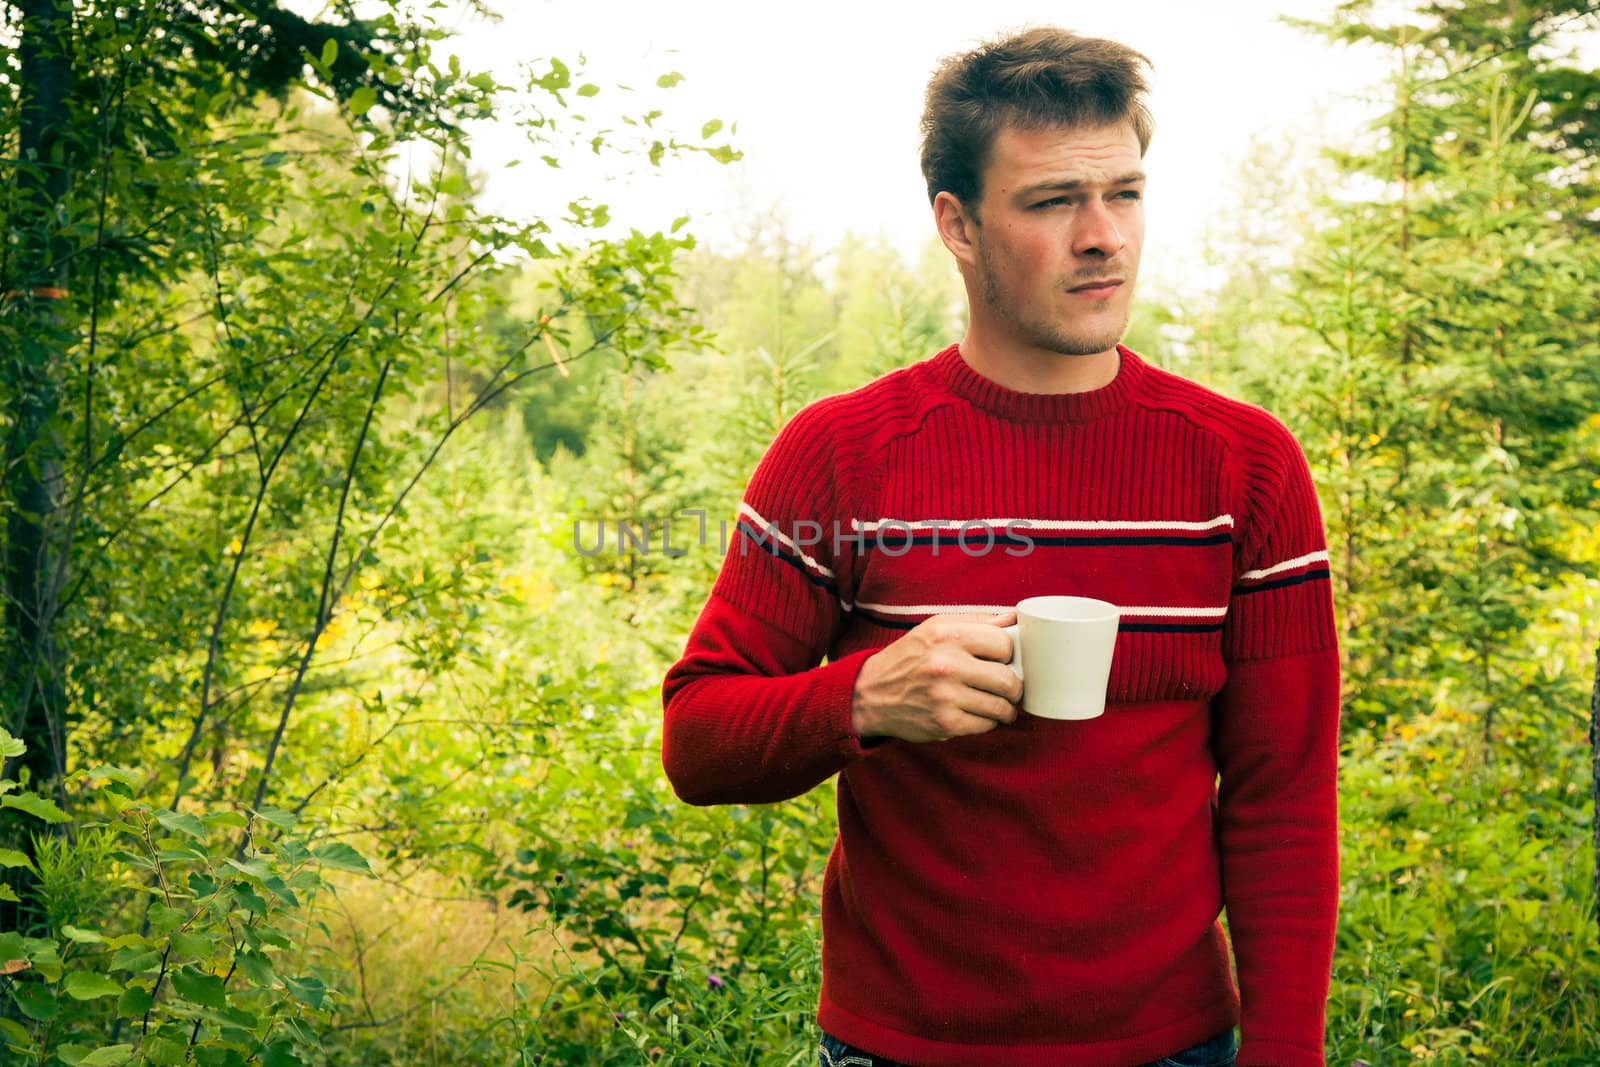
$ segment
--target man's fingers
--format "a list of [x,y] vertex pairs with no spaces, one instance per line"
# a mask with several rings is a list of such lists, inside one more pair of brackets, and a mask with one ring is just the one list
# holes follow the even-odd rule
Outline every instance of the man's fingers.
[[936,620],[943,622],[971,624],[980,624],[989,626],[1008,625],[1016,621],[1016,613],[1014,609],[1005,612],[993,613],[954,613],[931,616],[926,622],[932,622]]
[[1015,611],[937,615],[929,618],[868,661],[861,678],[874,671],[868,685],[880,707],[875,714],[877,732],[914,741],[935,741],[985,733],[1015,720],[1021,693],[1015,674],[1005,665],[1011,654],[1011,639],[1002,628],[1016,620]]
[[1003,722],[998,718],[979,714],[963,709],[956,709],[941,714],[933,720],[934,733],[933,737],[937,740],[950,740],[955,738],[983,734],[996,729]]
[[1010,703],[1016,703],[1022,699],[1023,687],[1022,681],[1006,663],[1005,658],[1001,658],[999,663],[980,660],[966,680],[969,687],[975,690],[994,695]]
[[982,614],[972,613],[937,616],[945,635],[951,638],[970,654],[977,657],[1004,662],[1010,658],[1011,638],[1002,628],[1016,622],[1016,613],[1012,611],[998,614]]
[[1014,703],[1002,696],[979,692],[975,690],[972,696],[964,704],[962,709],[970,717],[981,718],[995,724],[1010,724],[1016,720],[1017,710]]
[[997,626],[979,626],[963,634],[963,646],[972,655],[980,659],[1004,664],[1013,657],[1013,637]]

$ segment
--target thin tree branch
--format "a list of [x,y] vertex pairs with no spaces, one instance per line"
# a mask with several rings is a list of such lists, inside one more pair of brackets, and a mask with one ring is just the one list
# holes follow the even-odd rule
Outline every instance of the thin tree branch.
[[334,577],[350,491],[355,481],[360,458],[369,434],[373,419],[381,401],[382,392],[393,363],[392,358],[384,363],[377,378],[357,439],[352,449],[339,502],[320,593],[317,617],[298,670],[288,689],[278,723],[265,755],[251,810],[259,810],[263,804],[273,764],[306,671],[315,652],[317,644],[331,617],[338,597],[332,597]]

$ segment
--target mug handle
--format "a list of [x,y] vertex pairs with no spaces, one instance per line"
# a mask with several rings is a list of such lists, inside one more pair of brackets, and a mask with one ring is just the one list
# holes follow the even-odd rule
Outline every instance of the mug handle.
[[1019,624],[1013,624],[1001,628],[1010,636],[1012,643],[1012,652],[1008,664],[1019,680],[1024,680],[1022,660],[1022,648],[1020,639]]

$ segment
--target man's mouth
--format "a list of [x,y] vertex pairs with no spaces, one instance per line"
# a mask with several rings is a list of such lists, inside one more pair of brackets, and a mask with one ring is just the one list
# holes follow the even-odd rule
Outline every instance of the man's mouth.
[[1110,278],[1088,283],[1072,288],[1069,292],[1097,299],[1102,299],[1108,297],[1122,284],[1122,280],[1118,278]]

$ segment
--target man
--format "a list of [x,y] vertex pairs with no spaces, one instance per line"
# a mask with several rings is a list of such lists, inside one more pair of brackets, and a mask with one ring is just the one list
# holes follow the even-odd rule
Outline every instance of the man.
[[[1121,344],[1144,237],[1142,158],[1150,136],[1143,56],[1117,43],[1036,28],[945,61],[928,86],[922,161],[937,227],[966,281],[970,327],[959,344],[854,391],[808,405],[783,429],[754,473],[741,503],[739,533],[681,658],[664,679],[664,768],[688,803],[766,803],[798,795],[837,773],[839,833],[822,882],[822,1064],[1034,1065],[1320,1065],[1337,898],[1336,775],[1338,665],[1324,533],[1302,450],[1273,417],[1153,367]],[[1072,722],[1021,714],[1006,625],[1021,598],[1073,593],[1119,604],[1122,616],[1103,717]],[[1225,905],[1238,986],[1218,916]]]

